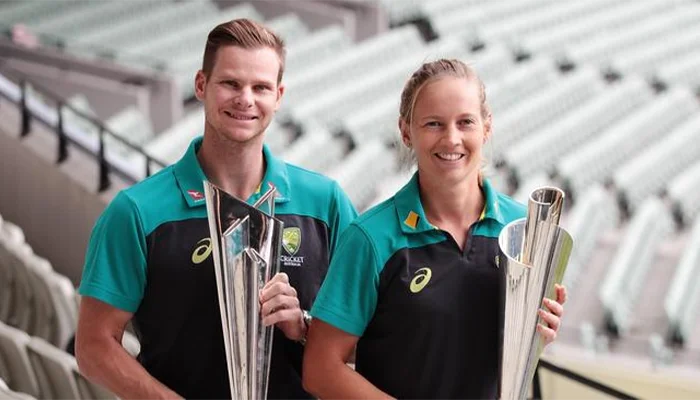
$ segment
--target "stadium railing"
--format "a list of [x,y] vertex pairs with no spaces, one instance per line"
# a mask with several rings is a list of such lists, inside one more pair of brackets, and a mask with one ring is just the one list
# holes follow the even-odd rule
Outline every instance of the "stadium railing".
[[[57,135],[56,162],[61,163],[66,160],[69,155],[69,148],[77,149],[93,158],[99,167],[97,191],[101,192],[108,189],[111,184],[110,173],[116,174],[128,182],[133,184],[139,181],[145,176],[151,176],[151,165],[155,164],[164,168],[167,164],[156,159],[145,152],[141,146],[137,145],[108,129],[103,122],[96,118],[86,114],[68,104],[66,100],[41,86],[22,78],[18,73],[18,85],[0,75],[0,96],[18,106],[21,117],[19,130],[21,138],[30,134],[32,122],[37,121],[47,127]],[[145,160],[143,176],[125,162],[120,162],[119,157],[108,157],[106,142],[107,138],[116,142],[142,156]],[[64,110],[68,110],[73,114],[96,127],[98,134],[97,141],[86,140],[76,128],[64,123]],[[43,98],[57,105],[54,107],[48,106],[30,93],[30,88]]]

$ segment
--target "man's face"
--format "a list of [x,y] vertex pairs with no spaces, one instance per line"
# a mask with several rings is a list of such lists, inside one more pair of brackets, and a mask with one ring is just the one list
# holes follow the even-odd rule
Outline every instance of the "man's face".
[[195,90],[197,98],[204,103],[206,119],[207,130],[218,136],[219,140],[224,142],[245,143],[258,139],[262,141],[264,132],[279,107],[284,87],[277,84],[280,61],[275,51],[268,47],[253,49],[246,49],[235,46],[223,46],[218,49],[213,68],[208,79],[201,70],[197,74],[195,82]]

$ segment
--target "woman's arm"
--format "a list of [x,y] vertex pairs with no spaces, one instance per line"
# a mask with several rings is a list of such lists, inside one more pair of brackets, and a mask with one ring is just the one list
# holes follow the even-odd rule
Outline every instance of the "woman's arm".
[[303,362],[303,383],[304,389],[318,398],[357,399],[388,399],[393,398],[383,392],[347,365],[346,362],[350,359],[359,338],[322,321],[315,318],[309,329]]

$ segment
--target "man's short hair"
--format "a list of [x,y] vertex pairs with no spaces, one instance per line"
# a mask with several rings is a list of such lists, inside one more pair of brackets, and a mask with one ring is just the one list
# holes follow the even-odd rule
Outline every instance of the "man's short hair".
[[273,49],[277,53],[280,64],[277,83],[281,82],[284,70],[286,52],[284,42],[279,36],[263,25],[248,19],[235,19],[220,24],[213,29],[208,36],[204,53],[202,69],[203,73],[208,78],[213,70],[218,49],[223,46],[237,46],[246,49],[255,49],[267,47]]

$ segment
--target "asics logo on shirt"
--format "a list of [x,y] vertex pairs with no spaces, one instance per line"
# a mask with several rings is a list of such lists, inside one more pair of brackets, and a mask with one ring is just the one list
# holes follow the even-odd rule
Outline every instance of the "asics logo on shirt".
[[425,267],[416,271],[414,277],[410,283],[409,290],[413,293],[418,293],[424,289],[427,285],[431,279],[432,273],[431,268]]
[[194,250],[192,254],[191,259],[192,263],[196,265],[201,263],[207,259],[211,253],[212,250],[210,238],[205,238],[197,241],[197,246]]

